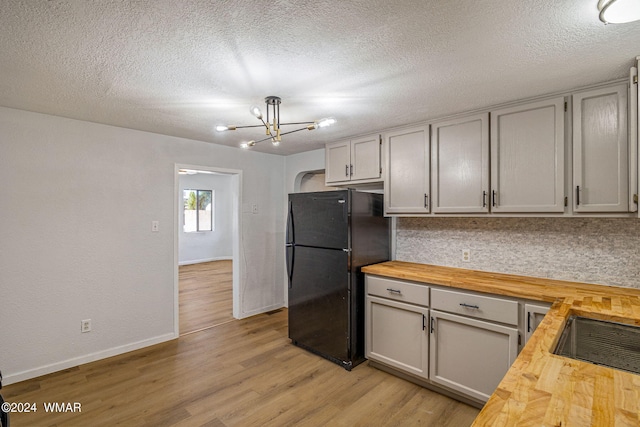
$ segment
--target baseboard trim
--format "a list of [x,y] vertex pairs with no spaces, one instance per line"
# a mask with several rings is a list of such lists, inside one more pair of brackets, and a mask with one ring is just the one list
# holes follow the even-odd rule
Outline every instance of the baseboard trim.
[[3,385],[8,385],[56,372],[99,360],[122,354],[178,338],[173,332],[149,339],[140,341],[74,358],[32,369],[4,376],[3,381]]
[[182,266],[185,265],[189,265],[202,263],[216,261],[227,260],[231,260],[234,258],[231,256],[221,256],[223,257],[218,257],[203,259],[194,260],[180,261],[178,265]]
[[265,313],[282,308],[284,308],[284,304],[282,303],[278,303],[280,304],[276,304],[258,309],[246,312],[243,312],[239,318],[240,319],[242,319],[256,315]]

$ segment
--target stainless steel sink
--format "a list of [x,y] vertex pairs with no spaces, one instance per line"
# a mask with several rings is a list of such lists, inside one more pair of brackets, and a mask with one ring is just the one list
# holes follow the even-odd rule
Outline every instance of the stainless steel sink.
[[570,316],[555,350],[554,354],[630,372],[640,375],[640,327],[626,324],[599,320],[578,316]]

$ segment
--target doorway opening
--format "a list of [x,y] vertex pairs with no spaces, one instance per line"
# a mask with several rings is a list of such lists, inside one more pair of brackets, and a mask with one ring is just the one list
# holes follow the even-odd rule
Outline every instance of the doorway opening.
[[241,248],[240,199],[242,171],[217,168],[211,166],[175,164],[175,239],[174,300],[174,333],[176,337],[204,330],[238,318],[241,291],[239,281],[241,265],[238,261]]

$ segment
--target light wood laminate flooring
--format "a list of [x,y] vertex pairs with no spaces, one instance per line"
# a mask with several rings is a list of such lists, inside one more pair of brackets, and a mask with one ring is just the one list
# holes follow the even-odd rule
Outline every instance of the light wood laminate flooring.
[[216,261],[182,266],[179,267],[179,326],[181,335],[187,334],[229,321],[233,320],[232,311],[232,260],[227,260]]
[[[12,426],[207,426],[212,427],[231,426],[467,426],[471,424],[478,410],[368,366],[366,362],[348,372],[333,363],[292,345],[287,335],[287,310],[283,310],[229,322],[168,342],[5,387],[2,392],[8,402],[35,402],[39,410],[35,413],[12,414]],[[42,402],[80,402],[82,413],[45,413]]]

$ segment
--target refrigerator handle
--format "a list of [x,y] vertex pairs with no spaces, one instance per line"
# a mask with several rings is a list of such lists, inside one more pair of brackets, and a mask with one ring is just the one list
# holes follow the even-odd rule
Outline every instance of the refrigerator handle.
[[287,244],[286,247],[287,251],[286,258],[286,262],[288,281],[288,286],[290,290],[292,287],[292,278],[295,256],[295,245],[291,244]]
[[286,239],[286,244],[293,243],[295,238],[293,216],[292,203],[293,202],[289,201],[288,212],[287,222]]
[[286,249],[287,253],[285,254],[287,271],[289,289],[293,288],[292,287],[292,278],[295,255],[295,236],[294,227],[293,212],[292,203],[289,199],[288,208],[287,226],[286,235]]

